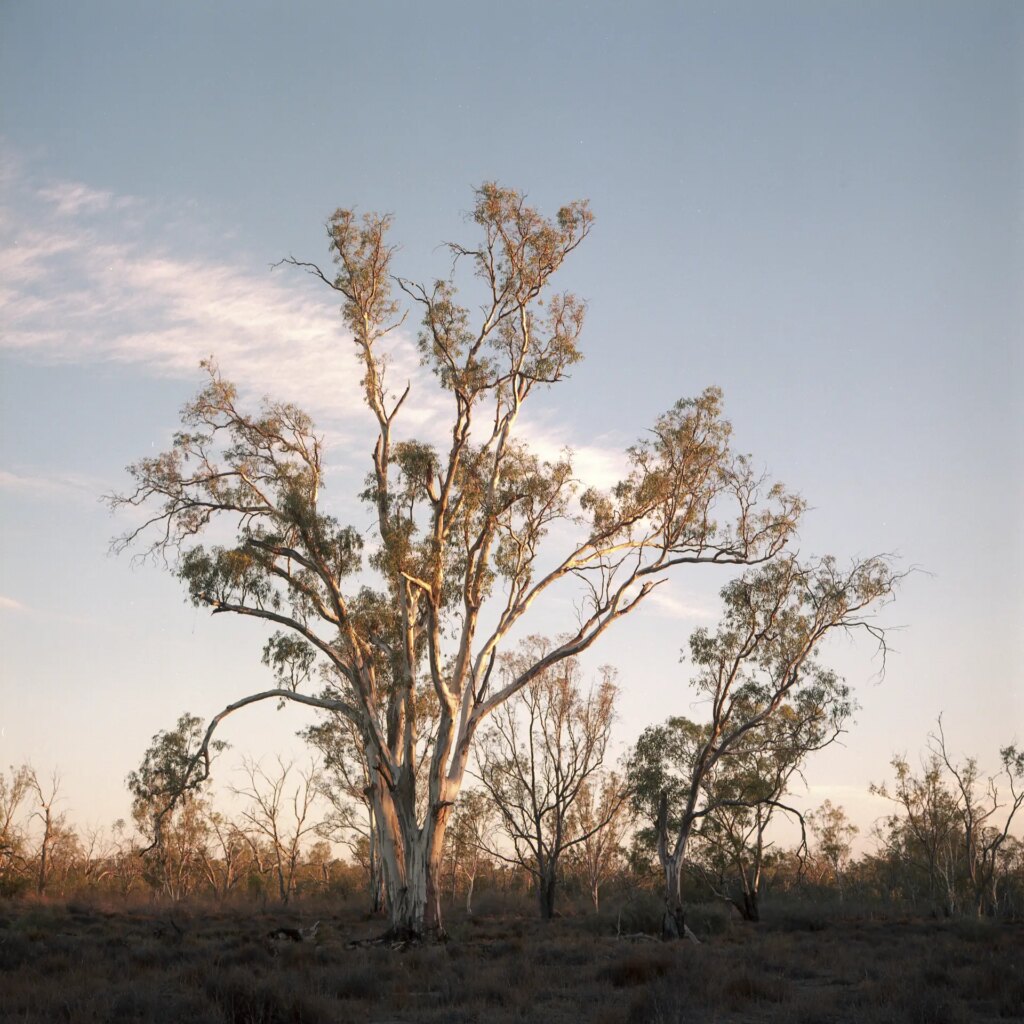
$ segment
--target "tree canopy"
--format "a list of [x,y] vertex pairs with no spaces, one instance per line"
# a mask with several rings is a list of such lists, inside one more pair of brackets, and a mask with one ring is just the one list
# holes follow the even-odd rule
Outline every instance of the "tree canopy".
[[[251,412],[211,360],[204,389],[185,408],[170,450],[129,467],[135,487],[112,504],[145,507],[151,514],[118,542],[169,560],[195,605],[264,620],[279,630],[266,651],[281,685],[240,699],[212,720],[196,762],[198,779],[208,770],[207,743],[223,716],[261,699],[295,700],[345,717],[360,731],[396,928],[432,928],[437,911],[429,889],[448,816],[462,783],[476,730],[491,712],[550,667],[585,652],[612,624],[638,609],[670,569],[690,564],[769,565],[783,552],[805,506],[802,499],[757,473],[749,457],[734,451],[718,388],[676,402],[626,454],[627,470],[607,491],[578,482],[569,453],[547,462],[532,451],[517,429],[520,411],[536,389],[561,383],[578,359],[586,306],[573,294],[552,290],[551,278],[590,232],[593,219],[586,202],[571,202],[547,219],[516,192],[489,182],[476,190],[472,220],[480,236],[474,244],[450,244],[451,276],[423,286],[393,273],[388,217],[339,209],[326,224],[334,271],[299,260],[285,261],[310,272],[342,297],[342,319],[361,366],[362,395],[375,425],[361,496],[372,517],[372,536],[324,510],[324,444],[308,415],[294,405],[268,400]],[[449,406],[445,444],[397,432],[412,383],[392,394],[388,348],[410,310],[419,311],[419,354]],[[493,672],[496,662],[543,594],[572,586],[578,614],[543,654],[510,676]],[[467,269],[484,301],[478,311],[460,301],[456,278]],[[576,536],[559,552],[543,543],[556,522]],[[326,670],[317,693],[303,690],[315,660]],[[231,543],[210,542],[227,531],[235,533]]]

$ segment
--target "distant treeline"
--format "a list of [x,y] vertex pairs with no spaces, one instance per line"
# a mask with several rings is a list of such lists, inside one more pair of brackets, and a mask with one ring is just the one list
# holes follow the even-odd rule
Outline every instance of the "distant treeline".
[[[93,895],[117,899],[195,900],[262,905],[328,897],[365,899],[368,911],[383,912],[385,895],[371,842],[372,832],[340,798],[327,768],[299,772],[280,762],[272,773],[248,763],[249,787],[235,792],[249,802],[233,818],[217,809],[209,792],[187,798],[168,819],[155,845],[122,820],[109,829],[79,830],[58,809],[61,781],[56,773],[45,781],[29,764],[0,775],[0,896],[11,898],[33,894],[63,898]],[[899,756],[892,761],[893,779],[871,789],[892,802],[892,812],[874,825],[870,850],[856,859],[850,854],[857,828],[829,801],[803,818],[805,841],[796,848],[779,848],[756,829],[757,808],[732,808],[724,815],[709,815],[697,835],[686,879],[689,901],[730,904],[744,919],[757,920],[760,908],[784,895],[835,903],[883,905],[932,916],[982,915],[1024,919],[1024,842],[1004,827],[1016,801],[1016,788],[1000,796],[995,779],[983,778],[973,760],[952,767],[932,748],[917,770]],[[527,849],[510,834],[492,798],[478,788],[463,794],[446,841],[441,876],[442,898],[473,910],[473,894],[537,894],[544,880]],[[607,893],[620,903],[634,894],[648,901],[660,893],[663,883],[651,832],[633,793],[585,841],[570,847],[558,861],[558,885],[568,898],[594,906]],[[608,774],[603,795],[596,782],[573,813],[576,830],[619,778]]]

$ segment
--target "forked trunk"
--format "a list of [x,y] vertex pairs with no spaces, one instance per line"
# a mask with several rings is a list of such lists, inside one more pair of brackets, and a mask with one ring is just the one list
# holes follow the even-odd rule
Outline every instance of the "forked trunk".
[[[411,815],[398,816],[391,804],[389,813],[380,813],[376,816],[380,831],[380,850],[389,922],[388,937],[401,940],[445,939],[440,903],[441,863],[443,842],[448,816],[448,807],[442,809],[420,827]],[[402,822],[413,822],[403,829]]]
[[743,892],[740,900],[733,900],[734,904],[739,911],[743,920],[755,923],[759,922],[759,899],[756,892],[747,890]]
[[439,891],[435,882],[436,870],[432,872],[425,857],[417,856],[419,844],[414,844],[405,865],[405,878],[390,887],[388,895],[389,937],[404,940],[417,940],[444,937],[440,908]]
[[666,940],[678,939],[691,935],[685,924],[685,912],[682,894],[682,870],[688,845],[688,839],[693,822],[691,817],[685,821],[671,850],[669,846],[668,795],[664,790],[660,797],[657,827],[658,833],[658,853],[665,880],[665,907],[662,923],[662,938]]

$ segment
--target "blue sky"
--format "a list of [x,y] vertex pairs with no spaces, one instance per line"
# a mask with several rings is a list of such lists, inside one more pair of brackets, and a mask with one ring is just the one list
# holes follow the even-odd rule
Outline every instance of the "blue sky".
[[[951,744],[992,764],[998,745],[1024,736],[1022,363],[1024,14],[1016,3],[518,3],[57,3],[10,0],[0,11],[2,177],[0,539],[0,761],[62,767],[73,816],[98,822],[126,813],[122,782],[151,736],[185,709],[206,716],[265,678],[258,625],[215,621],[187,606],[168,575],[107,556],[108,539],[122,528],[95,499],[125,485],[124,465],[168,444],[181,404],[199,387],[198,359],[212,353],[250,397],[269,392],[307,404],[331,441],[329,492],[351,516],[368,443],[348,351],[332,298],[303,276],[268,266],[285,255],[325,259],[323,220],[338,204],[393,211],[400,274],[425,280],[446,272],[442,240],[467,237],[472,186],[490,178],[524,190],[541,209],[589,196],[598,222],[561,277],[589,302],[584,361],[569,383],[538,399],[527,426],[540,446],[572,445],[594,479],[611,480],[621,454],[676,398],[721,384],[738,445],[811,501],[800,550],[849,556],[889,551],[922,568],[883,621],[902,627],[883,683],[865,648],[840,644],[829,654],[859,692],[862,709],[844,748],[821,754],[809,769],[812,802],[829,794],[867,822],[878,810],[864,794],[894,751],[916,753],[940,710]],[[712,620],[720,577],[680,574],[658,606],[609,637],[593,659],[620,668],[623,742],[667,714],[696,714],[677,655],[691,629]],[[230,725],[235,751],[267,752],[305,719],[266,711]],[[417,374],[406,338],[399,368]],[[435,407],[423,396],[418,415],[427,423]]]

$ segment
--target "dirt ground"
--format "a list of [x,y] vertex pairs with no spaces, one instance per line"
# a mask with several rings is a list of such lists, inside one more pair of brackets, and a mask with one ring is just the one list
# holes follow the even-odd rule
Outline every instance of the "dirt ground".
[[[259,913],[244,909],[136,907],[82,903],[0,903],[0,1022],[146,1022],[150,1024],[325,1024],[329,1022],[422,1022],[428,1024],[585,1021],[600,1024],[682,1024],[692,1022],[914,1022],[936,1024],[1024,1020],[1024,925],[969,920],[939,921],[781,911],[761,925],[748,925],[720,913],[694,913],[691,919],[703,943],[667,944],[630,932],[637,922],[626,912],[568,916],[546,924],[506,907],[483,908],[472,919],[456,912],[449,918],[450,942],[396,950],[379,946],[351,947],[350,943],[379,934],[383,924],[327,904]],[[276,926],[310,925],[315,918],[322,920],[315,941],[274,943],[266,936]]]

